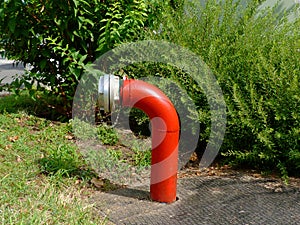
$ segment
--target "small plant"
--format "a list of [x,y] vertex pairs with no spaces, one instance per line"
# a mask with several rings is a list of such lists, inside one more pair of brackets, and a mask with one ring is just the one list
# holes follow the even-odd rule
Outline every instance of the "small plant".
[[124,155],[122,151],[123,150],[113,149],[109,148],[108,150],[107,148],[108,155],[109,155],[116,161],[122,161],[124,159]]
[[147,167],[151,165],[151,150],[143,151],[141,151],[134,149],[133,150],[134,153],[132,157],[133,159],[133,165],[136,166],[140,167],[144,168],[142,167]]
[[72,124],[73,132],[74,136],[75,134],[76,139],[84,141],[93,140],[95,140],[97,137],[97,128],[94,126],[84,121],[79,120],[78,118],[74,118],[74,119],[70,121],[71,126]]
[[131,150],[132,152],[130,156],[129,155],[129,159],[132,165],[141,168],[147,167],[151,165],[151,147],[150,149],[144,146],[139,142],[135,142],[132,147]]
[[100,125],[97,129],[97,134],[99,139],[103,144],[108,145],[116,145],[118,142],[118,135],[116,131],[112,128],[105,125]]
[[44,173],[52,175],[57,173],[61,175],[68,176],[73,176],[80,171],[80,168],[82,164],[82,162],[79,157],[79,156],[76,151],[76,147],[72,147],[64,145],[60,145],[60,146],[50,150],[46,157],[42,158],[39,162],[41,166],[41,171]]

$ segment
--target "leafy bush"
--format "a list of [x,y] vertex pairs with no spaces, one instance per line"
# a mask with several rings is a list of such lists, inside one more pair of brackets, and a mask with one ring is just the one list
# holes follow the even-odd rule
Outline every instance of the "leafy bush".
[[101,2],[92,0],[51,1],[41,0],[9,0],[0,2],[0,49],[4,49],[6,57],[28,64],[33,68],[23,77],[15,80],[12,86],[14,89],[18,88],[23,84],[29,89],[37,88],[61,97],[65,103],[66,111],[70,110],[70,104],[77,86],[78,82],[87,66],[89,62],[93,62],[98,57],[121,42],[134,40],[138,38],[143,27],[146,26],[148,10],[144,0],[122,0],[118,1],[106,0]]
[[[228,109],[228,115],[227,131],[221,151],[223,156],[233,164],[246,165],[257,168],[269,170],[278,169],[282,175],[293,174],[299,174],[300,168],[300,117],[300,89],[299,85],[300,65],[300,32],[299,28],[300,18],[293,22],[287,22],[286,15],[279,19],[272,13],[272,9],[266,10],[264,16],[259,17],[255,10],[261,1],[248,1],[247,6],[243,5],[238,1],[226,0],[224,1],[208,1],[204,4],[199,4],[199,1],[186,1],[183,10],[175,10],[167,5],[162,5],[168,13],[161,14],[158,20],[156,30],[161,29],[159,34],[149,33],[149,37],[160,40],[167,40],[189,48],[203,59],[214,73],[223,91]],[[209,109],[202,92],[184,72],[176,70],[172,77],[176,80],[186,89],[199,108],[199,122],[207,129],[200,135],[207,140],[209,132]],[[164,74],[170,74],[170,68],[157,65]]]
[[[0,2],[0,49],[4,48],[7,56],[31,64],[33,68],[30,74],[21,81],[17,80],[14,84],[18,86],[24,83],[26,87],[32,88],[32,79],[43,85],[50,87],[50,92],[57,93],[67,101],[72,98],[77,83],[88,63],[93,61],[102,54],[122,42],[136,40],[141,36],[149,39],[166,40],[188,48],[200,56],[214,73],[223,91],[228,109],[227,116],[227,131],[221,151],[224,158],[234,164],[245,165],[268,170],[276,168],[283,175],[300,173],[300,89],[299,85],[300,65],[300,18],[293,22],[287,22],[287,16],[277,18],[269,9],[260,18],[256,13],[258,5],[263,1],[257,0],[242,1],[247,5],[235,0],[211,1],[161,1],[157,0],[147,1],[138,0],[130,1],[105,1],[98,5],[96,1],[73,0],[69,2],[8,0]],[[124,70],[132,77],[147,74],[157,75],[171,78],[183,87],[194,101],[198,110],[198,119],[201,124],[200,141],[207,142],[210,130],[210,120],[209,107],[202,91],[185,72],[167,65],[149,63],[130,66]]]

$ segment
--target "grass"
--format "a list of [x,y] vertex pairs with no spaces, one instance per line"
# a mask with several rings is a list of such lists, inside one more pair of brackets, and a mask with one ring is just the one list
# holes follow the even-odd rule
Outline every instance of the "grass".
[[66,114],[63,109],[63,103],[58,100],[57,96],[52,96],[49,94],[47,95],[37,91],[33,93],[29,94],[29,91],[23,90],[17,95],[8,95],[2,98],[0,104],[0,114],[5,112],[10,113],[27,112],[31,115],[33,115],[49,119],[50,120],[57,120],[67,122],[68,118]]
[[104,224],[105,220],[97,217],[92,205],[88,204],[87,197],[92,189],[89,186],[89,181],[96,175],[86,166],[85,162],[78,153],[77,147],[72,139],[71,128],[70,124],[52,121],[31,115],[40,110],[40,106],[25,95],[16,99],[12,96],[0,97],[0,191],[1,195],[0,202],[0,223],[5,224]]
[[[74,142],[74,129],[73,125],[74,121],[62,122],[55,120],[57,112],[50,106],[56,104],[49,99],[45,106],[44,96],[36,94],[37,101],[31,98],[25,90],[17,97],[10,95],[0,98],[0,191],[1,195],[0,202],[0,223],[5,224],[105,224],[106,220],[98,216],[93,205],[88,203],[88,198],[94,190],[107,191],[117,188],[108,179],[100,180],[101,186],[98,185],[99,176],[94,169],[100,167],[109,168],[113,165],[125,174],[129,165],[142,169],[150,165],[151,151],[140,143],[132,141],[131,148],[121,145],[118,134],[114,129],[104,126],[82,129],[84,134],[79,137],[86,137],[89,141],[91,136],[102,142],[105,151],[98,151],[91,157],[98,162],[94,166]],[[95,129],[95,132],[86,132],[90,129]],[[81,123],[80,128],[84,128]]]

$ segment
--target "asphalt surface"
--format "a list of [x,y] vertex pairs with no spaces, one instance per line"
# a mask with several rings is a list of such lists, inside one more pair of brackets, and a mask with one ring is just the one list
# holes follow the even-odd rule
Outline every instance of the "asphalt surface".
[[[16,65],[16,63],[12,60],[8,60],[0,56],[0,86],[6,84],[10,83],[13,81],[14,77],[19,76],[23,74],[25,69],[23,65],[20,64]],[[8,94],[8,92],[2,91],[4,92],[0,92],[0,96]]]
[[286,186],[277,180],[269,179],[259,179],[247,176],[233,177],[203,177],[181,178],[178,182],[178,201],[171,204],[166,204],[149,201],[149,187],[145,186],[124,188],[109,192],[98,192],[91,198],[91,202],[97,209],[100,215],[105,217],[114,224],[134,224],[138,225],[161,224],[188,225],[192,224],[207,225],[214,224],[218,225],[223,224],[261,224],[265,225],[270,224],[275,225],[300,224],[300,187],[294,187]]
[[22,75],[24,72],[24,66],[20,65],[22,64],[16,65],[13,60],[8,60],[0,57],[0,78],[1,84],[9,83],[12,81],[14,76],[18,75]]

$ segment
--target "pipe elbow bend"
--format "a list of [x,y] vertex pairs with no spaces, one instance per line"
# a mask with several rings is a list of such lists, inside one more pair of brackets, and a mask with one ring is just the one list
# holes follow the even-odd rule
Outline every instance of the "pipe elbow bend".
[[148,115],[150,119],[157,117],[161,118],[164,122],[166,124],[167,132],[175,132],[179,131],[180,127],[177,113],[175,108],[170,100],[160,89],[155,86],[143,81],[139,80],[125,80],[122,88],[120,94],[121,98],[122,106],[127,107],[132,107],[137,108],[143,111]]

